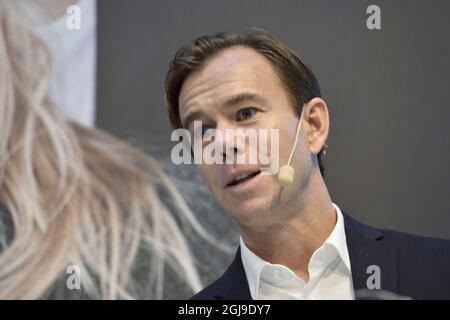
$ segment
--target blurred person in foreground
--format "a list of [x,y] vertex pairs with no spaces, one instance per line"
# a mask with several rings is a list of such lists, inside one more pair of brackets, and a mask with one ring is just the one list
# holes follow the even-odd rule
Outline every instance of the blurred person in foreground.
[[[48,83],[51,72],[51,57],[45,43],[32,31],[33,27],[14,1],[1,0],[0,5],[0,270],[0,299],[147,299],[182,298],[200,289],[201,285],[192,254],[178,223],[184,224],[211,243],[217,243],[197,222],[174,186],[152,158],[107,133],[67,120],[48,99]],[[81,288],[70,287],[68,279],[74,265],[79,271]]]

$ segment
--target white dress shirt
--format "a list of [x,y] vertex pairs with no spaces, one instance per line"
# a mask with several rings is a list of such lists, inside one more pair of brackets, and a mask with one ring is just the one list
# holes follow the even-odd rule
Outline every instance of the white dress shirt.
[[338,206],[333,203],[335,209],[337,214],[337,221],[333,230],[322,246],[314,252],[308,264],[309,280],[307,283],[299,277],[291,270],[287,267],[279,264],[272,264],[260,258],[247,247],[241,237],[240,241],[241,253],[241,257],[248,282],[251,295],[254,300],[296,299],[301,300],[326,299],[344,299],[349,300],[354,299],[354,292],[351,273],[351,268],[349,256],[347,248],[343,216]]
[[75,4],[80,8],[81,18],[80,29],[68,29],[66,24],[69,14],[64,14],[57,19],[36,28],[36,32],[49,48],[52,56],[53,67],[49,84],[49,98],[55,108],[68,118],[87,126],[94,126],[96,105],[96,45],[97,41],[96,26],[96,0],[80,0]]

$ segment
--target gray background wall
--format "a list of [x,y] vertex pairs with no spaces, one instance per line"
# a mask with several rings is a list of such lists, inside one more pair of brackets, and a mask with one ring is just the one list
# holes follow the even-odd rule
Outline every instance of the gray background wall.
[[[201,188],[201,180],[191,168],[174,168],[168,160],[170,131],[165,117],[163,82],[168,63],[178,47],[198,36],[224,30],[239,31],[249,27],[262,27],[272,32],[309,62],[318,78],[331,115],[331,129],[325,161],[326,179],[333,201],[357,219],[372,225],[423,235],[450,238],[450,142],[449,118],[450,48],[449,1],[241,1],[184,1],[100,0],[98,7],[98,125],[110,132],[133,141],[159,159],[181,187],[204,224],[216,234],[225,233],[225,238],[235,244],[237,235],[234,225],[210,202],[207,190]],[[381,6],[381,30],[368,30],[366,26],[366,9],[371,3]],[[221,267],[212,265],[212,279]],[[202,203],[191,200],[201,194]]]

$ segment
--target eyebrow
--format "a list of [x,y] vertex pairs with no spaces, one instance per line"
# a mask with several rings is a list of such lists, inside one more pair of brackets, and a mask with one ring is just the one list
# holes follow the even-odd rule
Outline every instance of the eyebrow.
[[225,107],[231,107],[238,104],[249,101],[253,101],[261,103],[265,103],[265,99],[262,97],[254,93],[247,92],[243,92],[234,96],[227,100],[224,104]]
[[200,111],[196,111],[189,113],[189,114],[183,122],[182,120],[182,127],[185,128],[189,128],[190,123],[199,118],[202,114],[202,112]]
[[[225,108],[229,108],[244,102],[248,102],[253,101],[262,104],[264,104],[266,101],[263,97],[254,93],[248,92],[244,92],[236,95],[230,98],[223,103],[223,107]],[[200,111],[195,111],[193,112],[188,114],[188,115],[183,122],[182,120],[182,125],[184,128],[188,128],[188,127],[192,121],[199,118],[204,113]]]

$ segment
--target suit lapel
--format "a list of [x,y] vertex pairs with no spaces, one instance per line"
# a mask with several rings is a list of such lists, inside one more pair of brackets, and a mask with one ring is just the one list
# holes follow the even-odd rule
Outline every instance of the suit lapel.
[[233,262],[227,270],[220,280],[221,282],[220,288],[220,292],[213,295],[213,299],[236,300],[252,300],[244,267],[243,266],[241,257],[240,248],[238,248],[235,258]]
[[358,222],[345,213],[343,213],[344,219],[347,246],[349,254],[352,273],[353,284],[355,292],[359,289],[368,289],[368,279],[377,272],[380,277],[380,283],[381,289],[393,292],[397,292],[397,267],[395,250],[390,244],[383,242],[383,235],[380,231]]

